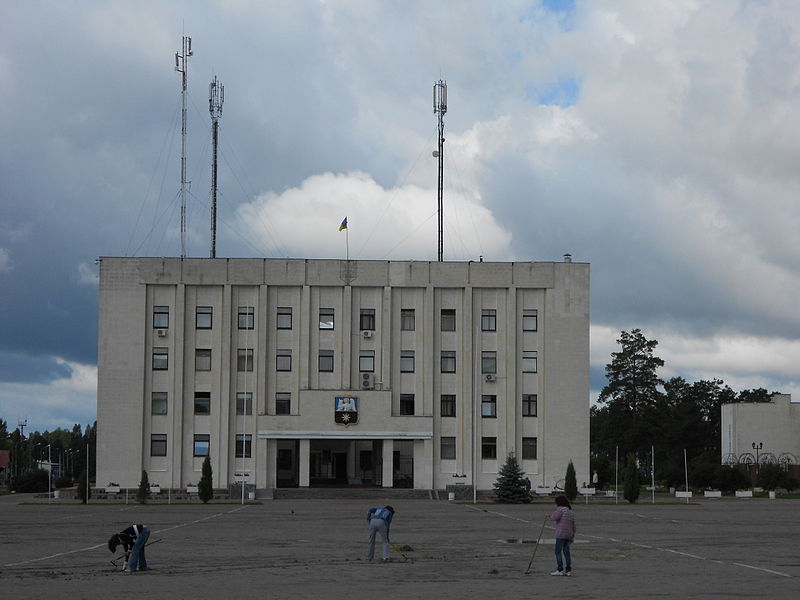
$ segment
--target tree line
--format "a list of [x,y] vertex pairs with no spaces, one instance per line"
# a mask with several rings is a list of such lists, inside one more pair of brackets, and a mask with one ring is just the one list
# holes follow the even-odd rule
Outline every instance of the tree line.
[[76,423],[71,430],[58,428],[53,431],[33,432],[25,436],[21,427],[9,432],[6,420],[0,419],[0,450],[10,450],[10,458],[7,477],[8,489],[19,492],[46,492],[48,488],[48,465],[52,472],[52,488],[72,486],[73,482],[83,475],[93,481],[95,477],[96,442],[97,426],[96,422],[83,428]]
[[638,328],[622,332],[617,342],[622,349],[613,353],[605,369],[607,381],[590,413],[592,469],[598,472],[601,486],[613,485],[615,465],[619,456],[620,472],[630,459],[637,465],[639,474],[648,482],[653,449],[656,479],[663,485],[678,487],[684,485],[684,448],[688,459],[689,484],[694,487],[737,488],[748,484],[741,471],[721,465],[721,406],[728,402],[771,402],[771,394],[762,388],[744,390],[737,393],[719,379],[690,382],[678,376],[663,381],[656,372],[666,363],[654,353],[659,342],[646,338]]

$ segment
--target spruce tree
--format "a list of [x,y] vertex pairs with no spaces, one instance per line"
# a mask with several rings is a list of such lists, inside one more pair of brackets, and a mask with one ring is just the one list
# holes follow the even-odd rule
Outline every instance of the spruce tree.
[[634,503],[638,500],[640,493],[639,475],[635,457],[633,455],[629,455],[627,465],[624,471],[624,483],[623,494],[625,499],[630,503]]
[[198,485],[198,495],[201,500],[206,503],[213,498],[213,492],[212,469],[209,456],[206,456],[202,466],[202,475]]
[[145,504],[150,494],[149,478],[147,472],[143,469],[142,475],[136,495],[136,500],[141,504]]
[[564,493],[571,502],[574,501],[578,494],[578,490],[575,469],[572,461],[570,459],[566,472],[565,478]]
[[498,474],[498,478],[494,485],[495,493],[497,502],[508,503],[529,503],[531,498],[526,486],[525,474],[521,469],[517,460],[513,452],[508,455],[504,464],[501,468]]

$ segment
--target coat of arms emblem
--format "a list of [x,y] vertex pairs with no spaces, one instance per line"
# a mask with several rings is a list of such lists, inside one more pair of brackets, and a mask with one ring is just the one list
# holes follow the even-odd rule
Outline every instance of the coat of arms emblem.
[[358,398],[347,396],[342,397],[335,397],[335,403],[334,420],[336,424],[347,426],[357,424],[358,420]]

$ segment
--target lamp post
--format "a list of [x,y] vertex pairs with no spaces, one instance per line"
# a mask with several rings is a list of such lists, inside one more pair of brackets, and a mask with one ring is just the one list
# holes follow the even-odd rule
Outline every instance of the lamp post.
[[764,448],[763,447],[763,442],[755,443],[754,441],[752,444],[752,448],[755,450],[756,454],[756,471],[758,477],[759,469],[759,451]]
[[48,505],[51,501],[52,493],[51,494],[52,486],[52,471],[51,448],[51,444],[47,444],[48,454]]

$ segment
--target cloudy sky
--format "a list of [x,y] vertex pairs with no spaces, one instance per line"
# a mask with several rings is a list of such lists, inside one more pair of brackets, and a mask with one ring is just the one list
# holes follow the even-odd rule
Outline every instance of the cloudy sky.
[[215,74],[225,87],[220,143],[218,256],[344,257],[344,236],[337,224],[348,215],[351,258],[436,260],[436,120],[432,110],[432,83],[441,78],[448,82],[445,157],[445,260],[560,261],[564,252],[592,265],[592,393],[595,398],[620,330],[638,328],[659,342],[665,377],[720,378],[736,390],[758,387],[800,395],[800,117],[800,3],[792,1],[479,0],[308,0],[54,1],[0,2],[0,280],[0,415],[13,427],[27,417],[29,432],[95,420],[97,301],[97,256],[179,256],[180,75],[173,70],[182,35],[191,36],[194,55],[189,59],[188,256],[209,255],[210,126],[207,86]]

